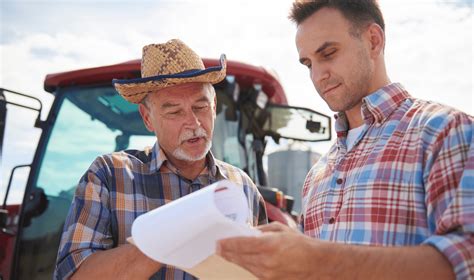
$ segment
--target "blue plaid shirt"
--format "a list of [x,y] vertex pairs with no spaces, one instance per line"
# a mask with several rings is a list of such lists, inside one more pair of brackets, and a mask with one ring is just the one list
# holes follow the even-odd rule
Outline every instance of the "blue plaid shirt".
[[[133,222],[138,216],[222,179],[227,179],[241,186],[246,194],[251,213],[247,221],[254,225],[267,223],[266,211],[258,206],[263,204],[263,199],[252,181],[242,170],[216,159],[209,153],[207,157],[207,168],[193,181],[181,177],[178,170],[173,167],[157,144],[152,148],[148,148],[143,151],[129,150],[100,156],[91,165],[78,184],[72,204],[64,226],[56,264],[55,277],[61,279],[70,277],[87,257],[97,251],[110,249],[126,243],[126,238],[131,236],[131,227]],[[171,266],[164,265],[151,279],[195,279],[192,275]]]

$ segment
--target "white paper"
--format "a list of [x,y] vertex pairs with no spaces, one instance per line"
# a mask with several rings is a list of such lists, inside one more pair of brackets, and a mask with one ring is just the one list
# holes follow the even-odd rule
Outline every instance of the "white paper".
[[261,232],[247,224],[247,220],[251,215],[245,195],[242,188],[227,180],[223,180],[171,202],[138,217],[132,225],[132,237],[135,244],[144,254],[158,262],[184,268],[191,268],[215,253],[216,241],[225,238],[239,236],[256,236]]

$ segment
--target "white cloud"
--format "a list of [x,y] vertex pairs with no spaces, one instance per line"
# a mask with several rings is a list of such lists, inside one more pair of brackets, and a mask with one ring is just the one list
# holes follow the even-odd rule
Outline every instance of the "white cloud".
[[383,3],[382,7],[385,12],[387,40],[386,53],[387,67],[392,80],[402,82],[415,97],[434,101],[449,105],[474,115],[472,67],[472,31],[473,25],[472,15],[473,10],[467,6],[463,6],[436,4],[425,2],[396,3],[392,2]]

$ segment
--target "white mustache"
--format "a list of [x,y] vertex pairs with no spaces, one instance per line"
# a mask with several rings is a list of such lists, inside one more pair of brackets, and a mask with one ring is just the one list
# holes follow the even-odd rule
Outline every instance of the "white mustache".
[[179,138],[179,142],[182,143],[188,140],[198,137],[202,137],[206,139],[207,141],[208,137],[208,136],[206,132],[202,127],[198,127],[197,129],[193,130],[187,130],[182,133]]

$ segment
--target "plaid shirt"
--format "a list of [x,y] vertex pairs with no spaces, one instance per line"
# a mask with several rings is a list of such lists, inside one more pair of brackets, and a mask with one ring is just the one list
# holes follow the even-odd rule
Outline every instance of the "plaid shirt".
[[[254,225],[267,222],[266,212],[259,213],[259,203],[263,203],[263,199],[251,179],[241,170],[221,161],[217,160],[209,153],[207,157],[208,167],[193,181],[183,178],[167,159],[157,143],[153,148],[148,148],[143,151],[129,150],[101,156],[96,159],[79,182],[70,210],[65,223],[57,258],[55,277],[61,279],[70,277],[85,259],[96,251],[110,249],[126,243],[126,238],[131,236],[131,227],[133,222],[138,216],[222,179],[227,179],[243,187],[252,214],[248,217],[248,221]],[[151,278],[156,279],[195,279],[194,277],[178,269],[165,265]]]
[[362,105],[363,130],[356,140],[353,148],[348,151],[346,147],[348,124],[345,115],[340,113],[336,117],[337,141],[325,156],[310,170],[303,187],[303,225],[305,234],[319,239],[352,244],[392,246],[405,246],[421,244],[430,244],[439,250],[450,262],[458,279],[464,279],[474,275],[474,156],[473,117],[445,106],[416,99],[410,96],[400,84],[391,84],[364,98]]

